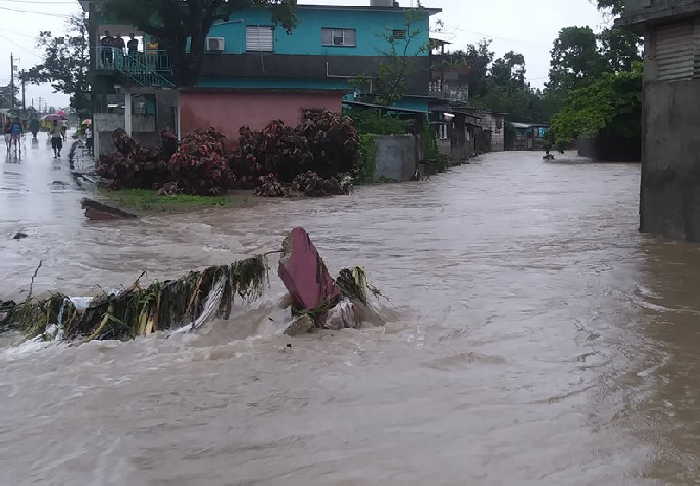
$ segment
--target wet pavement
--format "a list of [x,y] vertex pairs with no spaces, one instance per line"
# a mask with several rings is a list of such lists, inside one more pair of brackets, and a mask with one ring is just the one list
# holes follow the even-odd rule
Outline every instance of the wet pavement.
[[[39,259],[44,260],[36,289],[59,288],[75,296],[130,283],[145,269],[149,279],[175,277],[188,270],[278,248],[285,231],[297,224],[306,227],[332,270],[360,263],[391,300],[385,311],[392,321],[384,328],[319,333],[293,340],[280,335],[285,322],[277,306],[284,290],[275,277],[267,298],[252,308],[237,308],[233,321],[212,323],[200,334],[159,335],[127,343],[90,343],[82,345],[4,346],[0,353],[0,484],[209,485],[250,484],[697,484],[699,475],[700,431],[700,333],[700,247],[638,234],[639,165],[595,164],[580,158],[544,163],[538,153],[494,153],[425,182],[361,187],[348,197],[293,201],[264,200],[252,208],[209,209],[185,215],[151,216],[136,222],[92,223],[83,220],[78,186],[56,186],[53,181],[71,182],[65,167],[42,154],[43,145],[19,165],[5,160],[0,187],[0,296],[20,298]],[[26,240],[9,240],[15,230],[30,234]]]

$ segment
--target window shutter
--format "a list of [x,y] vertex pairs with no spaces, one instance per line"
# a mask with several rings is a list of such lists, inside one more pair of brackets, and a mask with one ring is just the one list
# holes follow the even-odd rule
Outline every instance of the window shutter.
[[323,28],[321,31],[321,35],[322,45],[325,46],[329,46],[333,45],[333,33],[332,29]]
[[689,79],[693,78],[695,63],[695,58],[694,25],[689,23],[680,23],[659,28],[656,32],[656,60],[659,80],[667,81]]
[[353,29],[345,29],[344,32],[344,45],[347,46],[356,46],[356,31]]
[[246,29],[246,51],[262,51],[271,52],[273,49],[273,27],[269,26],[248,26]]

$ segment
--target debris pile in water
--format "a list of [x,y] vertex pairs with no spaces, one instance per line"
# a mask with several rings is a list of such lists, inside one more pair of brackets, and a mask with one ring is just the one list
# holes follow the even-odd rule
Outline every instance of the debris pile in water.
[[[248,303],[261,298],[268,283],[268,268],[263,254],[227,265],[212,266],[200,271],[191,272],[179,279],[153,283],[145,288],[140,285],[140,277],[129,287],[118,292],[104,293],[92,299],[85,305],[57,291],[45,299],[34,298],[30,289],[29,296],[24,303],[0,302],[0,332],[12,329],[22,332],[28,339],[59,340],[125,340],[148,335],[158,331],[187,327],[198,329],[213,318],[229,320],[235,295]],[[363,268],[342,269],[337,279],[333,279],[304,228],[294,228],[284,241],[277,273],[291,294],[293,320],[285,332],[292,336],[321,328],[332,329],[359,328],[364,320],[383,325],[382,319],[370,304],[370,296],[381,297],[381,292],[368,283]],[[32,279],[32,284],[40,267],[40,263]]]
[[94,298],[85,310],[79,310],[70,298],[60,293],[53,293],[48,299],[42,300],[31,298],[21,304],[3,303],[0,307],[0,330],[15,329],[21,331],[30,339],[42,336],[48,339],[59,337],[68,340],[83,338],[87,340],[125,340],[187,325],[197,328],[213,318],[229,319],[235,293],[245,301],[251,301],[262,296],[268,277],[268,270],[264,256],[260,255],[228,265],[209,267],[200,272],[191,272],[178,280],[155,282],[145,288],[140,287],[138,280],[127,289],[114,293],[106,293]]
[[338,279],[333,279],[309,236],[303,228],[295,228],[283,242],[283,254],[278,267],[278,274],[290,293],[293,300],[292,312],[296,317],[286,331],[287,334],[296,335],[318,328],[338,329],[347,328],[359,328],[364,319],[381,323],[381,319],[370,304],[368,292],[377,297],[381,296],[381,292],[375,287],[368,283],[364,270],[360,267],[341,270]]

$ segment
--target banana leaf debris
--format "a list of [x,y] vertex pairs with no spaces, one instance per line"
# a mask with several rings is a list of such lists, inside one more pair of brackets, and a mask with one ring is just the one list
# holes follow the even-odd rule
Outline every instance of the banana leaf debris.
[[[227,265],[212,266],[200,271],[193,271],[176,280],[157,281],[145,287],[140,284],[143,274],[128,288],[113,292],[104,292],[91,299],[72,298],[60,292],[54,292],[42,299],[29,296],[25,302],[0,301],[0,332],[11,330],[20,331],[29,339],[77,341],[106,340],[128,340],[162,331],[188,327],[192,330],[198,329],[213,319],[229,320],[235,297],[246,303],[251,303],[261,298],[269,284],[269,272],[265,255],[259,255]],[[292,296],[292,320],[285,332],[291,336],[322,328],[358,328],[364,319],[380,325],[382,319],[370,303],[370,296],[380,297],[381,293],[368,283],[364,272],[360,267],[342,270],[338,279],[331,278],[326,267],[306,232],[301,228],[295,228],[284,241],[278,273]]]

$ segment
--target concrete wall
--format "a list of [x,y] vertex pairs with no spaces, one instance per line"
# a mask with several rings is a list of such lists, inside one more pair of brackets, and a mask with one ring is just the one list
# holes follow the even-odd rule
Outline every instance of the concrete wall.
[[[112,138],[113,131],[119,128],[125,129],[124,115],[120,113],[96,113],[93,115],[94,123],[94,152],[96,157],[112,153],[115,149]],[[156,121],[154,115],[133,115],[133,130],[132,137],[139,143],[152,146],[158,146],[160,139],[159,134],[155,130]]]
[[700,242],[700,110],[700,79],[673,82],[649,81],[645,84],[644,103],[643,152],[641,204],[641,231],[660,234],[674,238]]
[[449,132],[450,132],[450,153],[449,153],[451,161],[456,164],[464,162],[471,154],[469,152],[467,142],[467,130],[465,122],[465,117],[461,115],[457,115],[452,121]]
[[416,137],[409,135],[394,135],[390,136],[377,136],[376,139],[375,180],[388,179],[394,181],[401,182],[410,180],[416,172],[417,166],[417,151],[416,147],[417,141]]
[[238,139],[240,128],[246,126],[255,129],[262,129],[273,120],[283,120],[287,125],[296,126],[301,120],[303,109],[323,109],[335,112],[341,112],[342,92],[301,93],[227,92],[185,92],[180,95],[180,111],[181,133],[183,137],[197,128],[206,128],[212,126],[222,131],[225,135],[233,140]]

